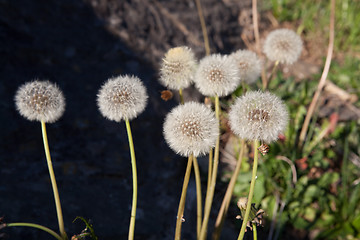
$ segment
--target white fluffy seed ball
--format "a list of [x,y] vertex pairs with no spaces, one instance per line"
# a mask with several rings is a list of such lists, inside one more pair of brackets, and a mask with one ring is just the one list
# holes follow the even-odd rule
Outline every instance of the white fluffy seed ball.
[[36,80],[31,82],[26,83],[20,86],[15,96],[15,101],[16,107],[20,114],[21,115],[31,121],[35,120],[50,123],[57,121],[63,114],[65,109],[65,99],[61,90],[54,84],[48,81],[42,81]]
[[194,157],[207,154],[211,148],[213,148],[219,135],[219,128],[218,121],[216,120],[214,112],[202,104],[195,102],[188,102],[174,108],[167,116],[164,123],[164,136],[166,141],[170,147],[172,149],[178,154],[182,156],[190,156],[192,153]]
[[196,72],[195,79],[195,84],[197,88],[203,95],[208,96],[220,96],[218,97],[226,96],[232,93],[238,86],[240,82],[239,71],[235,61],[233,58],[226,55],[214,54],[205,57],[200,61],[199,66]]
[[139,78],[132,76],[125,75],[112,78],[106,81],[102,87],[101,87],[97,96],[97,102],[99,109],[101,113],[104,117],[114,121],[119,122],[122,120],[130,120],[138,116],[145,109],[147,102],[148,97],[146,91],[145,87]]
[[178,47],[172,48],[166,53],[161,65],[160,72],[160,82],[165,86],[170,89],[175,90],[183,89],[189,86],[193,81],[194,76],[197,64],[194,54],[190,48],[185,46]]
[[279,61],[280,63],[291,64],[297,61],[300,56],[302,49],[303,44],[300,36],[293,31],[288,29],[278,29],[271,32],[266,38],[264,44],[263,51],[269,60],[274,61]]
[[255,82],[259,77],[261,73],[262,65],[261,61],[255,53],[249,50],[238,50],[229,56],[234,58],[238,68],[239,68],[239,74],[241,81],[245,81],[247,84],[251,84]]
[[279,134],[284,132],[288,122],[288,112],[286,107],[282,100],[275,95],[268,92],[253,91],[247,93],[236,100],[229,113],[229,121],[232,131],[242,139],[251,140],[261,140],[267,143],[277,140]]

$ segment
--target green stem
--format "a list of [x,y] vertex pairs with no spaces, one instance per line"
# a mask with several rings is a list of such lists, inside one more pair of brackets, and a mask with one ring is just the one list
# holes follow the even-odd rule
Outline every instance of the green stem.
[[197,158],[195,157],[194,156],[193,161],[195,176],[196,183],[197,201],[197,238],[199,238],[200,234],[201,227],[202,221],[202,200],[201,185],[201,181],[199,168]]
[[179,90],[180,103],[183,104],[184,104],[183,93],[183,91],[181,87]]
[[213,160],[213,149],[210,149],[209,156],[208,171],[207,189],[206,193],[206,197],[207,199],[207,195],[208,195],[211,183],[212,174]]
[[256,223],[252,223],[253,231],[253,240],[257,240],[257,232]]
[[130,151],[131,159],[132,170],[133,180],[133,194],[132,205],[131,216],[130,221],[128,238],[129,240],[133,240],[134,239],[135,221],[136,216],[137,196],[137,174],[136,161],[134,147],[132,135],[129,120],[125,120],[128,137]]
[[241,139],[241,147],[239,156],[237,162],[236,167],[234,171],[228,186],[222,203],[216,220],[214,233],[213,236],[213,240],[218,240],[220,237],[225,218],[230,204],[235,185],[237,178],[239,174],[243,157],[244,153],[245,145],[245,140]]
[[276,69],[279,64],[279,63],[278,59],[275,63],[273,68],[269,77],[263,86],[263,90],[266,90],[270,83],[270,82],[272,79]]
[[20,222],[16,223],[11,223],[5,224],[5,227],[30,227],[34,228],[39,229],[48,233],[54,237],[59,240],[64,240],[64,238],[63,238],[54,231],[44,226],[37,224],[31,223],[27,223]]
[[179,204],[177,217],[175,235],[175,240],[180,240],[181,236],[181,228],[183,216],[185,205],[186,195],[189,181],[191,172],[193,157],[191,154],[188,158],[188,161],[186,171],[184,178],[183,186]]
[[47,135],[45,122],[41,121],[42,134],[44,146],[47,162],[50,177],[54,196],[57,214],[59,228],[62,238],[63,239],[67,239],[67,236],[65,231],[63,218],[60,200],[59,194],[58,190],[55,176],[52,164],[49,147]]
[[[214,154],[214,160],[212,172],[211,176],[211,182],[209,190],[209,194],[207,194],[205,202],[204,217],[201,229],[200,236],[199,240],[204,240],[206,239],[207,231],[207,227],[209,219],[212,204],[214,195],[216,182],[218,166],[219,162],[219,155],[220,137],[220,133],[217,139]],[[215,114],[219,124],[219,132],[220,130],[220,110],[219,97],[215,95]]]
[[247,205],[245,214],[243,220],[241,230],[239,234],[238,240],[242,240],[244,236],[248,219],[250,212],[252,200],[254,192],[255,183],[257,170],[258,164],[258,148],[259,142],[258,140],[254,140],[254,161],[253,165],[252,178],[251,180],[249,193]]

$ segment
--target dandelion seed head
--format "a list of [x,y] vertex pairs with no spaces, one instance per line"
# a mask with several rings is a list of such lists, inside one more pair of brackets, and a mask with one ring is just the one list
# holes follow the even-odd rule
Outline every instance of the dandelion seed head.
[[110,120],[114,121],[119,122],[126,119],[130,120],[138,116],[145,109],[147,102],[148,97],[146,91],[145,87],[139,78],[132,76],[126,75],[122,76],[111,78],[105,82],[105,84],[101,87],[97,96],[97,103],[100,111],[102,115]]
[[229,120],[232,131],[242,139],[253,140],[261,140],[267,143],[277,140],[279,134],[284,132],[288,122],[288,112],[286,106],[277,96],[268,92],[252,91],[254,92],[249,92],[236,100],[229,113]]
[[265,40],[263,50],[268,59],[272,61],[279,61],[280,63],[291,64],[297,61],[300,56],[302,49],[303,44],[300,36],[293,31],[288,29],[278,29],[273,31],[269,34]]
[[177,90],[185,88],[189,86],[193,81],[194,76],[197,64],[194,53],[192,51],[189,47],[182,46],[180,47],[176,47],[171,49],[166,53],[161,65],[160,72],[160,82],[165,86],[173,90]]
[[197,88],[203,95],[208,96],[214,96],[216,95],[220,97],[228,95],[234,91],[238,86],[240,82],[239,71],[237,67],[234,59],[228,56],[224,55],[216,54],[204,57],[200,62],[197,70],[195,76],[195,84]]
[[261,60],[257,57],[256,53],[253,52],[249,50],[239,50],[234,53],[231,54],[230,57],[233,57],[239,69],[239,72],[240,80],[250,84],[254,83],[259,77],[261,72],[262,65]]
[[192,154],[196,157],[208,153],[211,148],[215,146],[216,140],[219,134],[218,125],[218,121],[216,120],[214,112],[202,104],[194,102],[188,102],[183,105],[180,105],[174,108],[167,116],[164,123],[164,136],[166,141],[173,150],[178,154],[182,156],[188,156]]
[[42,81],[36,80],[31,82],[26,83],[20,86],[15,96],[15,102],[17,109],[21,115],[31,121],[42,121],[48,123],[52,123],[56,121],[63,115],[65,108],[65,99],[60,89],[54,84],[48,81]]

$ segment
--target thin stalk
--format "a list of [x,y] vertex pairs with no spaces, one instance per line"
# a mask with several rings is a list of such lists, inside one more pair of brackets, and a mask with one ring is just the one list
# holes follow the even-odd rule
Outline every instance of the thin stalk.
[[199,238],[200,234],[201,227],[202,221],[202,198],[201,187],[201,183],[200,172],[197,159],[195,156],[193,159],[194,170],[195,174],[196,185],[197,199],[197,238]]
[[198,14],[200,21],[203,35],[204,41],[204,45],[206,53],[206,55],[210,55],[210,49],[208,36],[205,22],[204,17],[202,11],[200,0],[195,0],[197,8]]
[[45,152],[50,177],[53,191],[56,208],[58,221],[59,228],[62,238],[63,239],[67,239],[67,236],[65,231],[63,218],[62,211],[59,194],[58,190],[55,176],[52,164],[49,147],[47,135],[45,122],[41,121],[42,134]]
[[257,232],[256,223],[252,223],[253,233],[253,240],[257,240]]
[[249,193],[247,205],[245,214],[243,220],[241,229],[239,235],[238,240],[242,240],[244,236],[248,219],[250,212],[252,200],[254,192],[255,183],[257,171],[258,163],[258,150],[259,142],[258,140],[254,140],[254,161],[253,165],[252,178],[251,180]]
[[132,170],[133,182],[133,196],[132,203],[131,216],[130,221],[128,238],[129,240],[133,240],[134,239],[135,221],[136,216],[137,198],[137,190],[138,192],[137,185],[137,174],[136,161],[134,147],[131,129],[130,126],[129,120],[125,120],[127,132],[129,144],[131,159]]
[[181,87],[179,90],[180,103],[183,104],[184,104],[183,94],[183,90]]
[[[204,240],[206,239],[207,231],[207,227],[209,219],[212,204],[214,195],[216,182],[218,166],[219,162],[219,156],[220,138],[220,134],[217,139],[215,148],[214,153],[214,159],[212,175],[211,182],[209,190],[209,194],[207,194],[205,202],[204,217],[201,229],[200,236],[199,240]],[[215,114],[217,119],[219,123],[219,132],[220,130],[220,110],[219,97],[215,95]]]
[[188,158],[188,161],[185,175],[183,185],[182,191],[181,195],[178,209],[176,225],[175,236],[175,240],[180,240],[181,238],[181,228],[184,210],[187,191],[189,181],[191,172],[193,157],[191,154]]
[[259,30],[258,19],[257,2],[257,0],[252,0],[252,12],[254,28],[255,43],[256,47],[256,51],[259,57],[261,55],[260,44]]
[[303,146],[304,141],[307,133],[309,124],[315,109],[315,107],[318,101],[323,88],[324,88],[330,67],[334,44],[334,40],[335,10],[335,0],[331,0],[330,26],[329,41],[328,49],[327,54],[325,65],[318,85],[308,110],[299,137],[299,148],[300,150]]
[[64,238],[63,238],[54,231],[44,226],[38,224],[30,223],[18,222],[16,223],[9,223],[5,224],[5,227],[30,227],[34,228],[39,229],[48,233],[54,237],[59,240],[64,240]]
[[265,84],[263,86],[263,90],[266,90],[270,83],[270,82],[272,79],[274,75],[278,65],[279,65],[279,61],[277,60],[275,63],[270,75],[268,79],[266,79]]
[[245,145],[245,140],[241,138],[241,146],[240,153],[238,157],[236,167],[229,183],[223,200],[215,223],[215,228],[213,236],[213,240],[218,240],[220,237],[225,218],[231,201],[232,196],[236,181],[240,171],[241,166],[244,153]]
[[206,195],[208,195],[211,183],[212,174],[213,160],[213,149],[210,149],[209,156],[208,172],[207,188]]

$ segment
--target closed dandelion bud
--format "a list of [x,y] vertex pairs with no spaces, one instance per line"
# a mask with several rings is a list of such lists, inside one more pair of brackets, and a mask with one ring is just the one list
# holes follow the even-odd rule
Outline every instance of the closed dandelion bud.
[[215,146],[216,140],[219,135],[218,122],[215,117],[214,112],[202,104],[194,102],[188,102],[174,108],[167,116],[164,123],[164,135],[166,141],[175,152],[182,156],[189,156],[192,154],[196,157],[208,153],[210,149]]
[[293,31],[288,29],[280,29],[272,31],[265,40],[263,50],[268,59],[272,61],[279,61],[280,63],[291,64],[297,61],[300,56],[302,49],[302,41],[299,35]]
[[[254,203],[252,203],[251,206],[249,215],[247,225],[251,230],[252,228],[251,223],[255,223],[257,225],[262,225],[263,223],[263,216],[265,213],[265,211],[261,209],[256,208]],[[243,219],[243,218],[245,214],[248,202],[248,198],[244,197],[240,197],[237,203],[237,205],[239,208],[241,213],[235,218],[239,219]]]
[[247,93],[236,100],[229,113],[229,120],[232,131],[242,139],[253,140],[260,140],[268,143],[277,140],[279,134],[285,130],[288,122],[288,112],[284,103],[276,96],[268,92],[253,91]]
[[237,207],[238,206],[240,210],[246,210],[248,199],[247,197],[243,197],[239,198],[239,199],[237,203]]
[[113,78],[111,78],[101,87],[97,96],[97,101],[99,109],[101,113],[104,117],[114,121],[119,122],[122,120],[130,120],[134,118],[144,110],[146,106],[148,97],[144,86],[140,79],[134,76],[125,75]]
[[262,66],[261,65],[261,61],[254,52],[247,50],[239,50],[234,53],[233,53],[229,56],[234,58],[238,68],[239,68],[239,72],[240,80],[250,84],[254,83],[259,77],[260,75]]
[[20,86],[15,96],[15,101],[17,109],[21,115],[31,121],[35,120],[38,121],[42,121],[46,123],[51,123],[56,121],[63,115],[65,108],[65,99],[60,89],[55,85],[48,81],[40,81],[36,80],[31,82],[26,83]]
[[236,64],[235,60],[229,56],[217,54],[214,54],[209,56],[204,57],[200,62],[195,77],[195,83],[197,88],[203,95],[208,96],[220,96],[218,97],[226,96],[233,92],[238,86],[240,82],[239,71]]
[[183,46],[181,47],[176,47],[171,49],[166,53],[161,65],[160,72],[160,82],[165,86],[170,89],[175,90],[179,90],[188,87],[193,82],[193,78],[195,73],[197,62],[195,58],[194,54],[190,48]]

